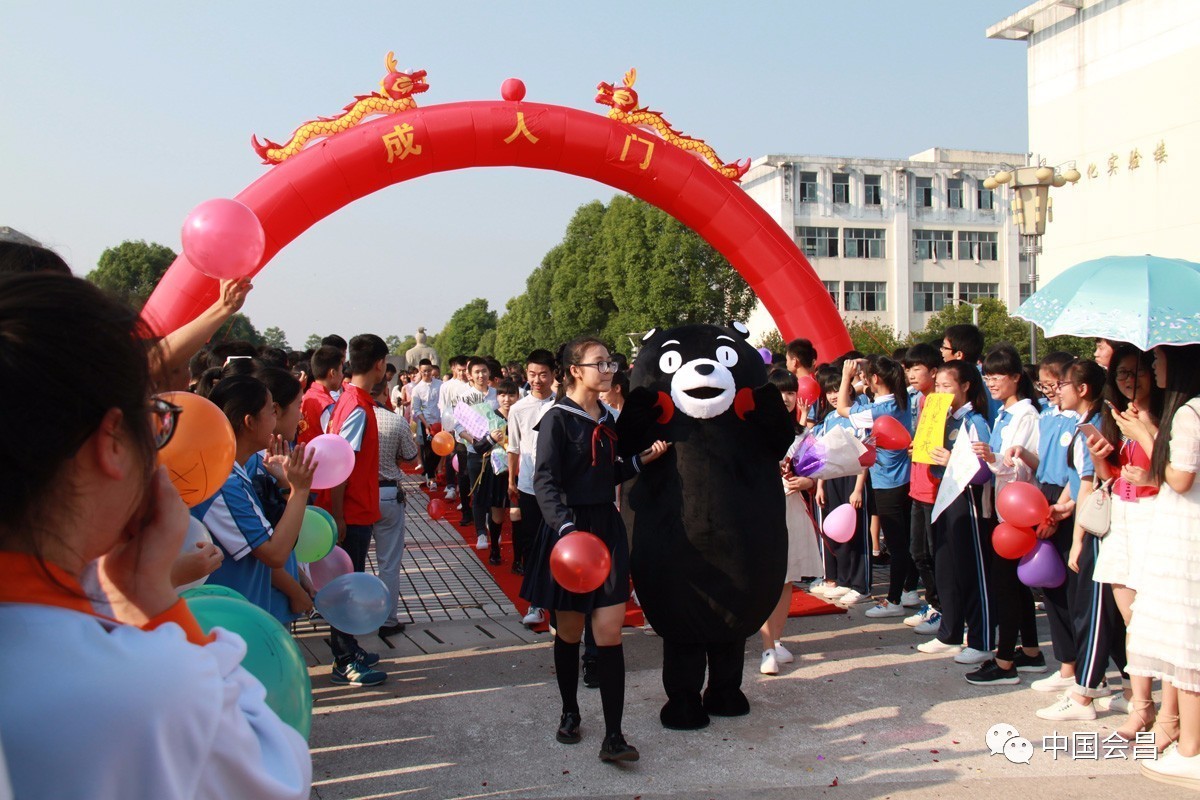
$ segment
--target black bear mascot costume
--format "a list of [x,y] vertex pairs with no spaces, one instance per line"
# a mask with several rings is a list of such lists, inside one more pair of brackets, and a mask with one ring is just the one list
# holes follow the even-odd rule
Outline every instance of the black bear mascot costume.
[[[780,462],[794,438],[792,422],[777,389],[768,383],[762,356],[747,342],[748,329],[736,322],[730,327],[691,325],[647,333],[632,369],[630,394],[617,423],[619,445],[626,456],[640,451],[659,438],[674,444],[664,457],[645,467],[625,493],[624,509],[632,531],[631,572],[638,597],[648,620],[661,637],[664,649],[662,674],[667,700],[659,715],[664,727],[695,730],[708,725],[709,715],[734,716],[749,713],[749,702],[741,690],[745,640],[760,629],[779,599],[787,562],[787,536]],[[707,664],[709,684],[701,696]]]

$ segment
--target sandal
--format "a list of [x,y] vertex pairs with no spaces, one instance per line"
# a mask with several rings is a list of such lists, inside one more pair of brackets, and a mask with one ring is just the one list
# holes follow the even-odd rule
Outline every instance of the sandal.
[[1131,701],[1131,706],[1125,724],[1114,733],[1127,742],[1135,741],[1137,734],[1151,729],[1156,720],[1156,709],[1152,700]]
[[1173,743],[1177,741],[1180,735],[1179,716],[1175,714],[1159,714],[1156,722],[1150,730],[1155,736],[1155,745],[1158,752],[1162,753]]

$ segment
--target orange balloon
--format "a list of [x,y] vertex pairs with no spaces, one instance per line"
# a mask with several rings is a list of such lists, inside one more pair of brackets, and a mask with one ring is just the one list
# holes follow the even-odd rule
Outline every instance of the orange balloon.
[[440,456],[446,456],[454,452],[455,448],[455,442],[452,434],[446,431],[440,431],[432,437],[432,448],[435,453]]
[[174,432],[167,444],[158,452],[158,463],[166,468],[171,481],[186,504],[193,507],[208,499],[218,491],[231,473],[236,453],[236,441],[232,427],[225,415],[215,404],[196,394],[179,391],[162,393],[161,397],[183,409],[178,418]]

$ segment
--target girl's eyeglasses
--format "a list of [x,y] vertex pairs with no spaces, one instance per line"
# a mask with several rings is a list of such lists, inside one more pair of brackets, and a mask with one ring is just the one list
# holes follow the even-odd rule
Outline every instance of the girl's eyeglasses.
[[592,363],[583,363],[575,365],[581,367],[595,367],[600,374],[615,373],[619,370],[619,366],[618,362],[612,361],[599,361]]
[[171,439],[177,427],[178,419],[184,408],[173,404],[160,397],[153,397],[150,402],[148,410],[152,416],[152,425],[156,449],[162,449]]

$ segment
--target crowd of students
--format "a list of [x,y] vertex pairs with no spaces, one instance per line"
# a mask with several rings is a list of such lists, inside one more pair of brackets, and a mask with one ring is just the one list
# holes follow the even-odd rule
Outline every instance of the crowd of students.
[[[235,589],[285,623],[312,612],[313,584],[292,552],[309,502],[327,508],[355,570],[363,571],[373,542],[380,577],[397,599],[407,510],[402,466],[417,463],[427,489],[459,504],[477,546],[499,565],[503,522],[512,522],[512,572],[522,575],[530,625],[554,614],[554,663],[563,706],[555,738],[569,745],[582,739],[577,693],[581,641],[585,639],[584,685],[600,688],[605,730],[599,757],[612,762],[639,758],[621,731],[625,672],[620,630],[629,593],[627,535],[616,506],[620,483],[671,446],[661,441],[627,462],[616,457],[614,423],[629,385],[627,364],[594,338],[531,352],[522,365],[463,355],[449,359],[447,377],[429,360],[397,373],[380,336],[328,337],[312,352],[294,353],[232,341],[203,346],[244,300],[249,281],[226,281],[212,309],[163,340],[149,339],[132,311],[77,278],[49,250],[5,245],[0,253],[0,367],[7,376],[42,374],[41,390],[56,398],[55,420],[15,426],[4,439],[0,484],[7,488],[0,518],[0,674],[9,690],[0,709],[4,756],[15,788],[58,775],[62,795],[168,796],[181,780],[236,796],[305,797],[312,772],[304,741],[264,706],[262,686],[237,666],[245,649],[236,636],[205,636],[178,597],[177,587],[200,576]],[[987,349],[978,328],[956,324],[937,342],[886,356],[849,353],[823,364],[808,340],[794,340],[769,376],[795,414],[796,441],[844,427],[867,441],[883,416],[915,431],[931,393],[951,396],[942,440],[926,465],[882,446],[861,474],[816,481],[780,470],[789,530],[788,566],[779,604],[763,626],[761,672],[772,676],[794,658],[780,642],[792,584],[805,578],[812,593],[845,606],[863,604],[867,618],[901,620],[927,639],[916,648],[971,667],[964,678],[974,686],[1010,685],[1049,669],[1037,635],[1034,594],[992,545],[997,493],[1020,481],[1045,494],[1051,512],[1037,530],[1068,567],[1063,585],[1041,591],[1059,670],[1029,685],[1058,698],[1036,713],[1047,720],[1094,720],[1098,710],[1127,714],[1117,735],[1130,742],[1149,731],[1163,757],[1144,767],[1157,777],[1200,785],[1200,515],[1200,378],[1198,345],[1143,350],[1100,339],[1093,361],[1053,352],[1031,368],[1005,343]],[[173,432],[179,411],[154,393],[186,387],[210,399],[228,418],[237,442],[234,469],[218,493],[190,510],[214,541],[182,551],[188,513],[152,456]],[[602,537],[614,558],[606,584],[586,596],[565,592],[548,573],[549,550],[578,525]],[[343,436],[356,452],[353,472],[341,486],[313,493],[314,462],[305,445],[322,432]],[[333,683],[374,686],[388,677],[351,634],[331,631]],[[955,441],[966,435],[979,468],[969,483],[932,518]],[[53,675],[26,670],[25,653],[47,651],[46,637],[78,647]],[[1111,494],[1111,525],[1088,532],[1074,514],[1096,491]],[[845,503],[855,508],[856,528],[849,541],[835,542],[820,533],[824,516]],[[95,770],[55,770],[52,755],[65,749],[95,760]],[[872,565],[886,555],[889,578],[878,602],[871,596]],[[1,402],[11,419],[30,419],[24,398],[9,392]],[[137,722],[126,737],[106,737],[105,727],[117,713]],[[111,775],[112,792],[80,788],[78,775]],[[799,380],[812,377],[823,391],[812,405],[798,399]],[[1110,660],[1127,679],[1117,695],[1105,683]],[[387,637],[405,630],[394,609],[378,634]],[[454,456],[438,456],[434,438],[451,432]],[[569,443],[582,437],[594,443],[584,459]],[[172,673],[167,684],[129,662]],[[182,763],[196,751],[212,754],[204,763]],[[1153,680],[1162,681],[1161,707],[1152,701]]]

